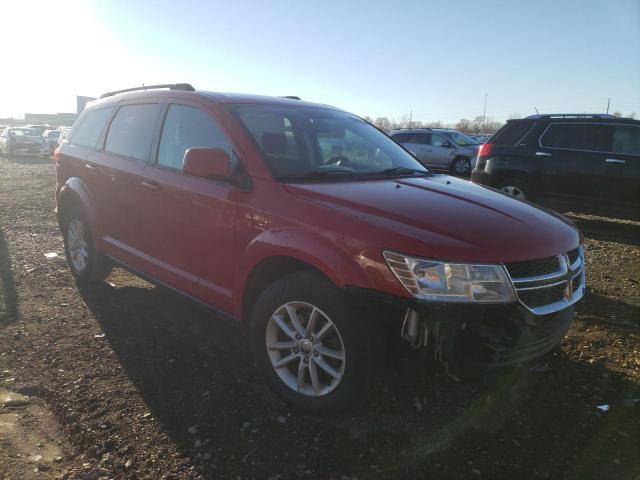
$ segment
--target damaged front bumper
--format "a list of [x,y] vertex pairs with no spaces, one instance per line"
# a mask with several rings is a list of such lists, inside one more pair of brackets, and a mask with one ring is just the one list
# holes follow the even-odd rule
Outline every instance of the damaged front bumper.
[[497,368],[525,362],[540,357],[560,344],[575,315],[575,307],[569,306],[552,314],[536,315],[520,304],[490,305],[436,304],[418,300],[402,298],[368,290],[350,289],[357,297],[360,304],[370,306],[377,301],[393,306],[401,321],[400,336],[411,343],[414,348],[424,348],[430,351],[435,359],[464,368]]

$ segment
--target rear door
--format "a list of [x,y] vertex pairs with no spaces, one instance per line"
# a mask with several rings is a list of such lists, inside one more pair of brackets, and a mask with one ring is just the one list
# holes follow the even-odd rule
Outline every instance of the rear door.
[[107,133],[102,141],[103,148],[90,153],[87,162],[92,168],[95,176],[99,179],[100,213],[104,226],[105,251],[133,268],[146,273],[143,251],[143,233],[141,225],[143,189],[141,175],[144,164],[150,157],[153,138],[159,116],[160,102],[147,99],[142,103],[130,102],[121,104],[110,122]]
[[[430,141],[431,151],[429,157],[432,165],[440,169],[448,170],[453,157],[454,148],[448,138],[438,133],[432,133]],[[444,146],[449,144],[449,147]]]
[[542,164],[542,194],[551,199],[586,202],[612,201],[615,196],[607,174],[606,152],[610,150],[612,129],[610,125],[588,122],[568,122],[564,123],[551,123],[542,134],[539,141],[539,149],[536,153]]
[[605,161],[607,174],[610,180],[611,189],[616,201],[623,205],[628,205],[635,209],[637,214],[640,207],[640,126],[635,125],[615,124],[613,128],[611,153],[607,154]]
[[414,153],[417,159],[424,165],[429,167],[432,166],[431,161],[431,152],[432,150],[430,144],[431,134],[427,132],[415,132],[407,134],[407,142],[405,145],[406,148]]
[[199,104],[182,100],[178,103],[170,103],[166,106],[155,158],[145,166],[142,180],[145,190],[142,202],[144,213],[142,220],[145,241],[144,250],[154,277],[169,285],[226,311],[233,311],[231,298],[234,258],[233,240],[235,203],[231,199],[240,192],[230,184],[186,175],[182,170],[184,155],[189,148],[198,147],[222,148],[233,157],[233,149],[229,138],[214,118],[214,112],[202,108]]

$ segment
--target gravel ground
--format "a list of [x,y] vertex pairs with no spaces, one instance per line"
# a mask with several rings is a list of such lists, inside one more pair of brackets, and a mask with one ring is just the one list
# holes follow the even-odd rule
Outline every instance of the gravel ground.
[[[569,215],[586,233],[589,296],[577,306],[578,315],[561,347],[537,364],[460,382],[446,376],[415,351],[399,357],[357,412],[338,417],[308,417],[290,411],[273,396],[252,370],[247,350],[236,331],[174,296],[116,268],[104,285],[78,291],[63,259],[63,245],[53,217],[54,169],[50,162],[0,159],[0,478],[9,479],[145,479],[238,478],[273,479],[435,478],[444,479],[503,478],[640,479],[640,404],[632,405],[640,393],[640,224],[579,215]],[[607,413],[595,408],[603,403],[611,406]]]

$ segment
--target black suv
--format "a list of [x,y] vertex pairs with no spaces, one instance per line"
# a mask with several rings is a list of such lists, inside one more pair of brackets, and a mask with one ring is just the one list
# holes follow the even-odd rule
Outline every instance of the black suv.
[[479,151],[475,169],[472,173],[472,182],[494,187],[521,199],[527,199],[561,210],[572,210],[605,215],[637,218],[640,214],[640,121],[601,114],[550,114],[530,116],[524,119],[510,120]]

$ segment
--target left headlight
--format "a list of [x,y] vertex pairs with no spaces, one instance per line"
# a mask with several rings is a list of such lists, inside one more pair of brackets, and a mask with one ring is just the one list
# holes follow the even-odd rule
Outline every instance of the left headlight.
[[417,298],[431,301],[469,303],[508,303],[516,300],[510,280],[504,268],[500,265],[449,263],[412,257],[386,251],[383,253],[389,267],[407,290]]

